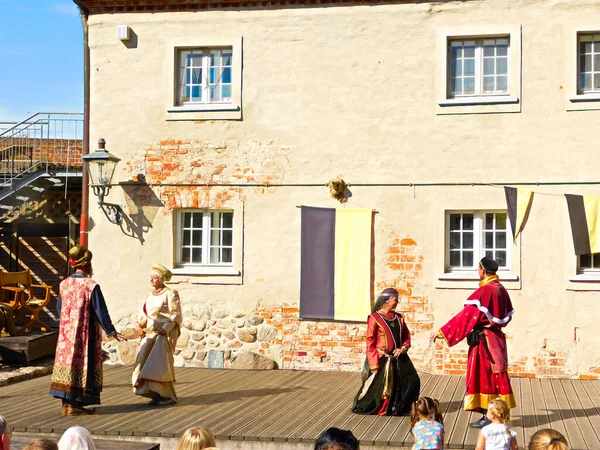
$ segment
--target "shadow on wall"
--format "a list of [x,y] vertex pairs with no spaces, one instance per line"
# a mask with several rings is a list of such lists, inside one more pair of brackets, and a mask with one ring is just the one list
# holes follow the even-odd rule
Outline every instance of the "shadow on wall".
[[144,234],[152,228],[153,221],[160,207],[164,206],[162,202],[148,185],[144,184],[121,184],[125,194],[125,202],[127,214],[123,214],[123,222],[120,229],[128,236],[139,240],[142,245],[145,243]]

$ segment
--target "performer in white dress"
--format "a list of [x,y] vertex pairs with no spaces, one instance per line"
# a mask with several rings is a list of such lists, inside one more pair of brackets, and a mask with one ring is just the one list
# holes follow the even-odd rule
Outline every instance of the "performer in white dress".
[[180,329],[182,322],[182,311],[179,296],[177,291],[168,287],[164,283],[170,281],[172,274],[167,268],[159,264],[154,264],[152,268],[150,283],[153,288],[149,293],[144,304],[142,313],[138,314],[137,321],[137,333],[142,338],[136,360],[132,380],[134,393],[151,399],[150,404],[163,405],[175,404],[177,400],[175,389],[175,375],[173,354],[176,342],[180,334]]

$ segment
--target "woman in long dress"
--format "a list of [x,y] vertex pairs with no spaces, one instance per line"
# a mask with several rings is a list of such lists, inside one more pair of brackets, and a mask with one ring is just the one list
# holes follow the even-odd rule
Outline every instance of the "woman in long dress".
[[173,354],[176,342],[180,334],[180,329],[182,321],[182,312],[179,296],[176,290],[167,287],[164,283],[170,281],[172,274],[167,268],[159,264],[154,264],[152,268],[150,283],[153,288],[149,293],[144,304],[142,313],[137,316],[137,332],[142,339],[136,359],[132,380],[134,393],[151,399],[150,404],[163,405],[170,405],[177,402]]
[[411,337],[402,315],[394,311],[398,303],[398,292],[392,288],[386,288],[379,296],[373,308],[373,313],[369,315],[366,338],[366,348],[367,356],[363,373],[363,383],[355,399],[352,411],[359,414],[404,415],[410,412],[412,403],[418,399],[420,390],[420,379],[407,353],[411,345]]

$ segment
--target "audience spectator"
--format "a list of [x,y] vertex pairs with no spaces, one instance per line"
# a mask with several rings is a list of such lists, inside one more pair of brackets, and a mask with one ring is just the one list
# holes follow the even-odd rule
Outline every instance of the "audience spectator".
[[317,439],[315,445],[315,450],[359,450],[359,443],[357,439],[350,430],[342,430],[338,428],[332,427],[324,431]]
[[548,428],[546,429],[542,429],[533,434],[529,442],[528,450],[571,450],[564,436],[559,432],[553,429]]
[[429,449],[442,450],[444,445],[444,434],[443,417],[440,410],[439,400],[428,397],[422,397],[412,404],[411,419],[411,431],[415,439],[414,450]]
[[12,433],[9,431],[6,419],[2,416],[0,416],[0,450],[10,450],[10,440]]
[[508,425],[510,417],[510,409],[507,403],[503,400],[497,398],[489,403],[486,416],[490,423],[482,428],[479,433],[477,443],[475,450],[518,450],[517,437],[516,431]]
[[79,426],[75,426],[66,430],[58,442],[58,450],[96,450],[96,447],[88,430]]
[[38,439],[25,446],[23,450],[59,450],[57,443],[49,439]]
[[191,427],[184,432],[179,441],[176,450],[201,450],[216,449],[216,441],[214,433],[210,429],[201,427]]

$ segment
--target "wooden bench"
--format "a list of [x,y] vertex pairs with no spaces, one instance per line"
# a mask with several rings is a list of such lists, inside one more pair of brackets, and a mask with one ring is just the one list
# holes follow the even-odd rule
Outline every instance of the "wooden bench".
[[[39,314],[49,303],[51,298],[50,296],[51,286],[40,284],[33,284],[31,273],[28,269],[24,271],[14,272],[8,272],[0,271],[0,287],[4,295],[4,302],[12,307],[17,323],[21,322],[21,328],[18,334],[24,334],[32,329],[34,324],[39,324],[42,331],[50,331],[50,326],[48,325],[39,318]],[[41,298],[36,298],[34,290],[46,290]]]
[[[156,443],[134,442],[119,440],[98,439],[93,436],[94,443],[97,450],[160,450],[160,444]],[[60,438],[60,436],[51,436],[30,434],[12,433],[10,450],[21,450],[28,444],[37,439],[48,439],[57,442]]]

